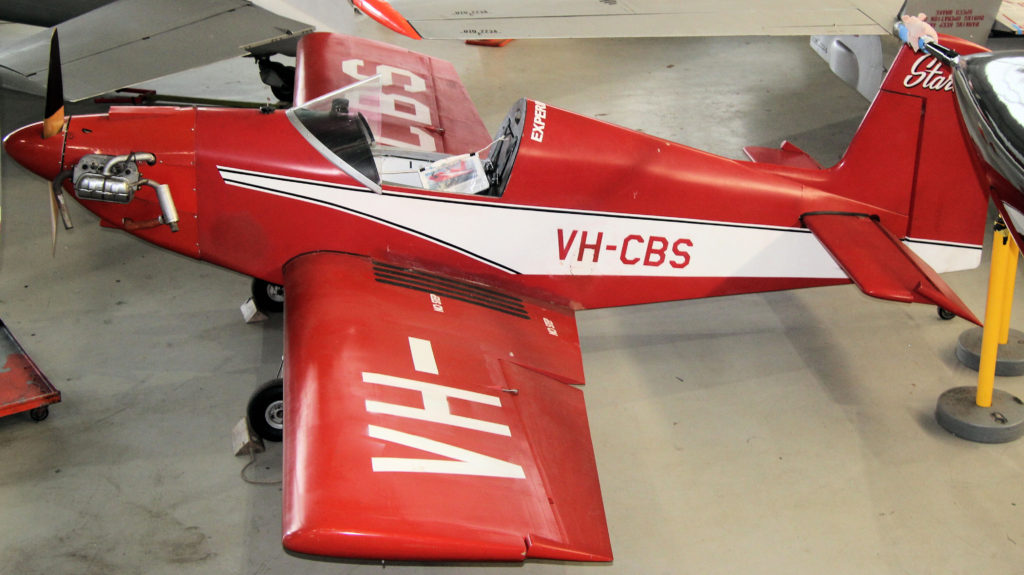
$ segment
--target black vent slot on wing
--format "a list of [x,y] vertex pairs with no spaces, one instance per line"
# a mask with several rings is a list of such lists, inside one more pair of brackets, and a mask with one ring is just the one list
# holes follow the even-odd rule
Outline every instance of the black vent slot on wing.
[[525,319],[531,318],[521,299],[484,287],[427,273],[374,262],[375,281],[387,284],[411,289],[453,299]]

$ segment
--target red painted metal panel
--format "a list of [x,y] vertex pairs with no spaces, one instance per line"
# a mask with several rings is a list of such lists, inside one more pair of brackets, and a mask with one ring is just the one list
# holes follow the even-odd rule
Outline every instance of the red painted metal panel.
[[522,560],[525,556],[577,560],[610,560],[610,549],[582,395],[566,382],[583,381],[574,316],[566,309],[542,306],[481,286],[336,253],[318,253],[300,257],[288,265],[285,276],[286,303],[284,546],[298,552],[351,557],[426,560]]
[[760,169],[757,165],[713,155],[703,151],[590,118],[547,104],[530,100],[525,113],[526,126],[508,186],[503,197],[506,201],[566,208],[677,217],[696,217],[709,220],[787,226],[797,226],[800,206],[804,203],[803,185]]

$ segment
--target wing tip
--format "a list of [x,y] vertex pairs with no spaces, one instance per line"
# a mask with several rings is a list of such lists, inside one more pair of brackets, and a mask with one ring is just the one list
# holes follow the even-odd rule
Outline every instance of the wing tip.
[[526,553],[527,558],[569,561],[594,562],[613,562],[613,557],[611,547],[605,531],[604,539],[584,542],[577,541],[569,544],[537,536],[532,536],[526,539],[527,546]]

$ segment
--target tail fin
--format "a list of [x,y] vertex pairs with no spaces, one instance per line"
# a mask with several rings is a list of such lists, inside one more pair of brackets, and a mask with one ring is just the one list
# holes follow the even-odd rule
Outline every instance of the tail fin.
[[[975,268],[980,261],[988,202],[987,187],[976,165],[970,139],[962,127],[953,89],[951,71],[933,58],[903,46],[842,160],[829,171],[827,189],[831,192],[876,206],[887,229],[903,239],[938,272]],[[943,36],[939,41],[962,54],[978,52],[985,49],[961,39]]]

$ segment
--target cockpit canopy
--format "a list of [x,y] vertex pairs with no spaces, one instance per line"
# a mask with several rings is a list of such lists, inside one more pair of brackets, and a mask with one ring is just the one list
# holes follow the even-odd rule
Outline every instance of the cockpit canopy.
[[378,75],[331,92],[287,111],[286,115],[293,125],[321,154],[349,176],[375,192],[381,193],[384,182],[404,187],[456,194],[501,195],[508,180],[522,130],[525,99],[517,103],[499,131],[495,141],[485,148],[473,153],[453,155],[404,149],[376,143],[383,129],[382,80]]

